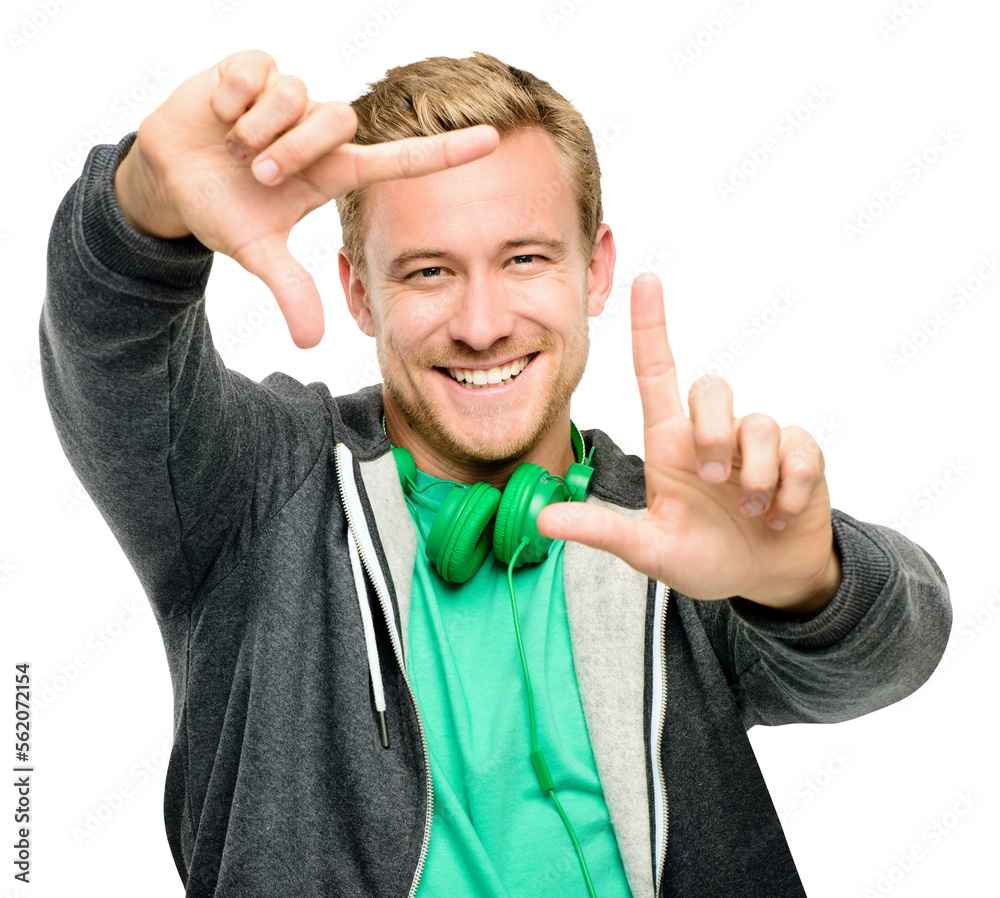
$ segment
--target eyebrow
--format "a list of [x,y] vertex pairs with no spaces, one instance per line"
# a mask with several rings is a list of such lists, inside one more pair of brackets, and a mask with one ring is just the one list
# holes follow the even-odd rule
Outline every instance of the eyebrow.
[[[535,235],[527,236],[503,241],[497,245],[496,251],[497,255],[502,252],[527,246],[536,246],[544,248],[552,255],[558,258],[567,255],[571,249],[566,241]],[[405,251],[394,257],[391,261],[388,269],[390,276],[398,276],[405,267],[416,260],[436,260],[448,257],[449,253],[442,250],[428,247],[421,247]]]

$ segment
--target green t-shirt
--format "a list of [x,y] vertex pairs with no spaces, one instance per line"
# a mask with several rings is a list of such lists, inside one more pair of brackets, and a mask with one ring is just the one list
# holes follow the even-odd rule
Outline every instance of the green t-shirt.
[[[440,579],[424,552],[421,538],[414,571],[408,637],[408,669],[425,725],[434,787],[432,834],[418,892],[419,898],[478,896],[587,896],[587,888],[569,835],[551,800],[541,790],[529,757],[530,739],[526,693],[516,640],[505,566],[490,554],[477,573],[462,585]],[[580,842],[598,898],[630,895],[591,749],[574,670],[562,577],[562,542],[556,542],[545,563],[516,568],[513,577],[522,635],[535,701],[538,739],[555,783],[557,794]],[[449,487],[443,483],[419,494],[435,508],[443,501]],[[427,534],[435,512],[413,501],[410,506]],[[417,488],[438,482],[427,474],[417,472]]]

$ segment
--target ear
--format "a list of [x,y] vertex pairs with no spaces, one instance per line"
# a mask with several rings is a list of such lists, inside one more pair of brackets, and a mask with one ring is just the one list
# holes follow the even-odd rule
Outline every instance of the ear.
[[341,247],[338,254],[339,274],[349,309],[359,329],[369,337],[375,337],[375,332],[369,298],[357,270],[347,255],[345,247]]
[[613,285],[613,279],[616,256],[616,249],[613,236],[609,225],[602,222],[596,234],[591,257],[587,269],[588,316],[593,317],[599,316],[603,311]]

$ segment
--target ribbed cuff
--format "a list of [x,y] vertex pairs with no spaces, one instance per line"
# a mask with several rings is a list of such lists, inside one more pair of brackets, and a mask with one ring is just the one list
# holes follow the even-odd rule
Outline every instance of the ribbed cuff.
[[97,261],[113,272],[130,279],[153,281],[178,290],[189,291],[207,278],[214,253],[193,236],[170,241],[141,234],[127,222],[118,204],[114,189],[115,172],[136,138],[134,131],[116,145],[101,145],[92,147],[80,179],[76,210],[87,248]]
[[864,529],[862,525],[844,513],[833,510],[832,521],[835,546],[841,560],[842,582],[830,604],[819,614],[812,618],[800,620],[787,613],[765,607],[741,598],[730,599],[735,615],[762,634],[796,647],[817,648],[831,646],[849,634],[865,616],[883,592],[892,573],[893,564],[890,557]]

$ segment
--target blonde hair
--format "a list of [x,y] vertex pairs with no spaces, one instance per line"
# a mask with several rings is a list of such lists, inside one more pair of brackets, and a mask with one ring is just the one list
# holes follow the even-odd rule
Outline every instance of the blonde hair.
[[[563,163],[563,170],[577,202],[584,257],[588,259],[603,216],[600,187],[600,170],[592,134],[578,110],[546,82],[485,53],[477,52],[466,58],[434,57],[389,70],[382,80],[369,85],[370,90],[351,104],[359,120],[353,143],[366,145],[416,136],[428,136],[479,124],[493,125],[503,137],[525,128],[538,128],[551,135]],[[367,287],[367,269],[364,251],[364,201],[366,188],[358,188],[337,199],[345,249],[363,282]]]

